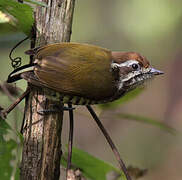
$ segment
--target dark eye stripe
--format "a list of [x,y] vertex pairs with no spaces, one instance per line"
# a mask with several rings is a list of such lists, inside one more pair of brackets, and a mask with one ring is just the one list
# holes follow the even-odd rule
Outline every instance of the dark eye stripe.
[[128,73],[133,71],[133,68],[131,67],[123,67],[119,68],[119,73],[123,75],[129,74]]

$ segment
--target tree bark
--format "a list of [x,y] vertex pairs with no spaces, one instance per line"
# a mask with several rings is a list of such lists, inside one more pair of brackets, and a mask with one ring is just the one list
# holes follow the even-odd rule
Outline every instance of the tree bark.
[[[44,89],[37,88],[31,88],[31,92],[26,100],[24,118],[23,130],[24,142],[23,146],[21,167],[20,176],[22,180],[47,180],[59,179],[60,173],[60,163],[62,151],[61,150],[61,136],[63,116],[63,110],[58,113],[50,113],[42,116],[39,112],[44,109],[53,109],[52,105],[56,103],[46,98],[44,94]],[[72,21],[75,0],[41,0],[48,4],[48,8],[37,6],[35,13],[35,23],[36,37],[34,40],[36,46],[39,46],[52,43],[59,42],[69,41],[70,40]]]

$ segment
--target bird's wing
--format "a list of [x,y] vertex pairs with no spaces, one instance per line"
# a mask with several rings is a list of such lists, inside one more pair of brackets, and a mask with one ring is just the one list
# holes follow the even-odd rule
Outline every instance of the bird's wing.
[[46,46],[41,49],[36,53],[35,57],[37,64],[34,70],[35,73],[39,79],[41,81],[49,87],[53,89],[62,93],[75,96],[79,96],[95,100],[102,100],[112,96],[115,90],[114,83],[114,77],[111,70],[111,54],[108,50],[100,48],[101,47],[72,43],[70,43],[65,46],[65,42],[60,44],[56,44],[53,46]]

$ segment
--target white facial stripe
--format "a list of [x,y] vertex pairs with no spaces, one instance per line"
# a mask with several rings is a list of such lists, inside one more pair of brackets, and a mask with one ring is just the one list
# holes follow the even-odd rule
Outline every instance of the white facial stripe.
[[[141,68],[135,71],[130,72],[126,75],[125,76],[121,76],[118,84],[118,90],[122,89],[124,82],[128,82],[127,81],[131,80],[131,83],[134,84],[137,82],[141,82],[147,79],[150,79],[151,77],[150,75],[146,75],[143,77],[138,76],[138,75],[143,74],[147,74],[151,69],[150,67],[146,68],[142,67]],[[135,60],[129,60],[125,62],[120,64],[112,62],[114,63],[111,64],[111,68],[116,68],[127,67],[131,67],[133,63],[134,64],[139,64],[139,62]]]
[[139,71],[135,71],[128,73],[128,75],[123,79],[121,80],[123,81],[127,81],[132,78],[142,73],[144,74],[149,72],[151,68],[141,68],[141,70]]
[[129,67],[133,64],[139,64],[139,62],[135,60],[128,60],[125,62],[120,64],[116,63],[112,63],[111,66],[111,68],[122,67]]
[[122,81],[127,81],[132,78],[142,73],[139,71],[134,71],[129,73],[128,74],[124,79],[123,77]]

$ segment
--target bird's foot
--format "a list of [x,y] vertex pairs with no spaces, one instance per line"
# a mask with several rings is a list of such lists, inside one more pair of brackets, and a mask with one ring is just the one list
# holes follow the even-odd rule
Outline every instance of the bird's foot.
[[56,104],[52,105],[54,107],[50,109],[43,109],[38,111],[39,114],[42,115],[46,115],[52,113],[60,113],[58,112],[64,111],[75,110],[75,109],[73,106],[72,108],[60,105],[54,105]]

